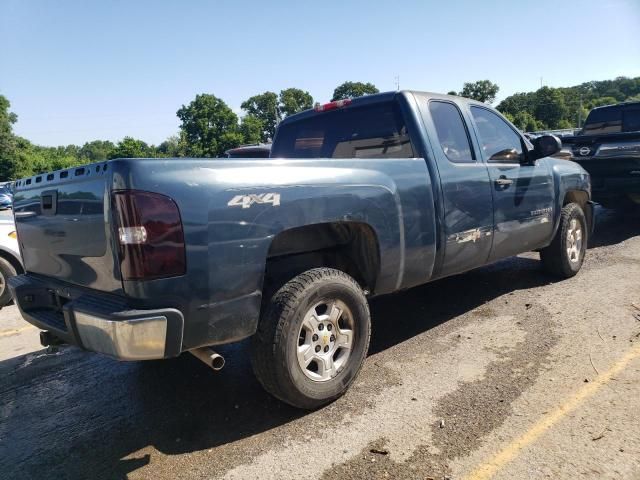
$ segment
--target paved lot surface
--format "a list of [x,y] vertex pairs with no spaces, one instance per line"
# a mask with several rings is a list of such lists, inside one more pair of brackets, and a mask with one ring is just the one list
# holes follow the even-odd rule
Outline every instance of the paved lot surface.
[[67,346],[49,355],[38,346],[36,329],[20,320],[13,305],[0,311],[0,477],[5,478],[230,478],[321,478],[502,479],[553,478],[640,479],[640,215],[603,213],[583,271],[573,279],[559,283],[539,271],[536,253],[371,302],[374,320],[372,346],[362,374],[345,397],[321,410],[307,414],[281,404],[263,392],[250,372],[245,343],[224,349],[228,365],[217,375],[189,356],[166,362],[120,363]]

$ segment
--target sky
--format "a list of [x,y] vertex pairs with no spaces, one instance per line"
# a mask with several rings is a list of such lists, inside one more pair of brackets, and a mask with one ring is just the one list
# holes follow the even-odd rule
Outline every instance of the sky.
[[396,76],[401,88],[440,92],[461,89],[464,82],[488,79],[500,85],[498,100],[516,92],[536,90],[542,84],[553,87],[572,86],[587,81],[640,76],[640,0],[534,0],[358,1],[148,0],[0,0],[0,93],[8,98],[18,119],[13,131],[39,145],[81,144],[96,139],[119,140],[128,135],[156,145],[180,130],[176,111],[200,93],[211,93],[221,98],[240,115],[240,104],[252,95],[294,87],[309,91],[317,102],[329,101],[335,87],[345,81],[373,82],[381,91],[396,90]]

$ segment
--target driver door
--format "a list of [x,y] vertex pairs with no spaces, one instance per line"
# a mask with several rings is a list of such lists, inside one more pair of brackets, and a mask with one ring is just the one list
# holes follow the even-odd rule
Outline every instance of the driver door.
[[540,160],[531,165],[524,162],[527,150],[524,138],[508,123],[492,110],[473,104],[470,109],[481,153],[491,178],[494,210],[494,227],[493,244],[490,256],[491,261],[539,248],[545,245],[552,236],[553,226],[553,204],[554,195],[553,180],[550,169],[546,161]]

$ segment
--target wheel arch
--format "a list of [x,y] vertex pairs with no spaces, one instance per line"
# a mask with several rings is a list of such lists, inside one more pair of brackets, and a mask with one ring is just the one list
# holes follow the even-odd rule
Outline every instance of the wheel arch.
[[24,268],[23,268],[21,260],[12,253],[4,249],[0,249],[0,258],[4,259],[12,265],[18,274],[24,273]]
[[304,271],[318,267],[336,268],[352,276],[364,290],[371,292],[375,290],[376,283],[380,270],[381,257],[378,237],[375,231],[369,224],[362,222],[343,222],[339,221],[314,224],[290,228],[280,232],[273,238],[269,247],[265,269],[263,292],[272,292],[291,278]]
[[591,208],[588,208],[588,203],[590,199],[589,194],[587,191],[576,189],[566,191],[563,199],[562,206],[563,207],[570,203],[574,203],[578,204],[581,208],[585,216],[587,223],[587,229],[590,233],[592,231],[593,221],[594,221]]

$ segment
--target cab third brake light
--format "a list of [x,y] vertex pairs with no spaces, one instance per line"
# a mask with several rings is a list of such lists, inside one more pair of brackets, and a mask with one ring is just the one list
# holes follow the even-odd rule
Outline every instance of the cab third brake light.
[[353,102],[351,99],[344,99],[330,102],[325,104],[321,104],[317,103],[314,107],[315,112],[320,112],[332,110],[344,107],[349,105]]

